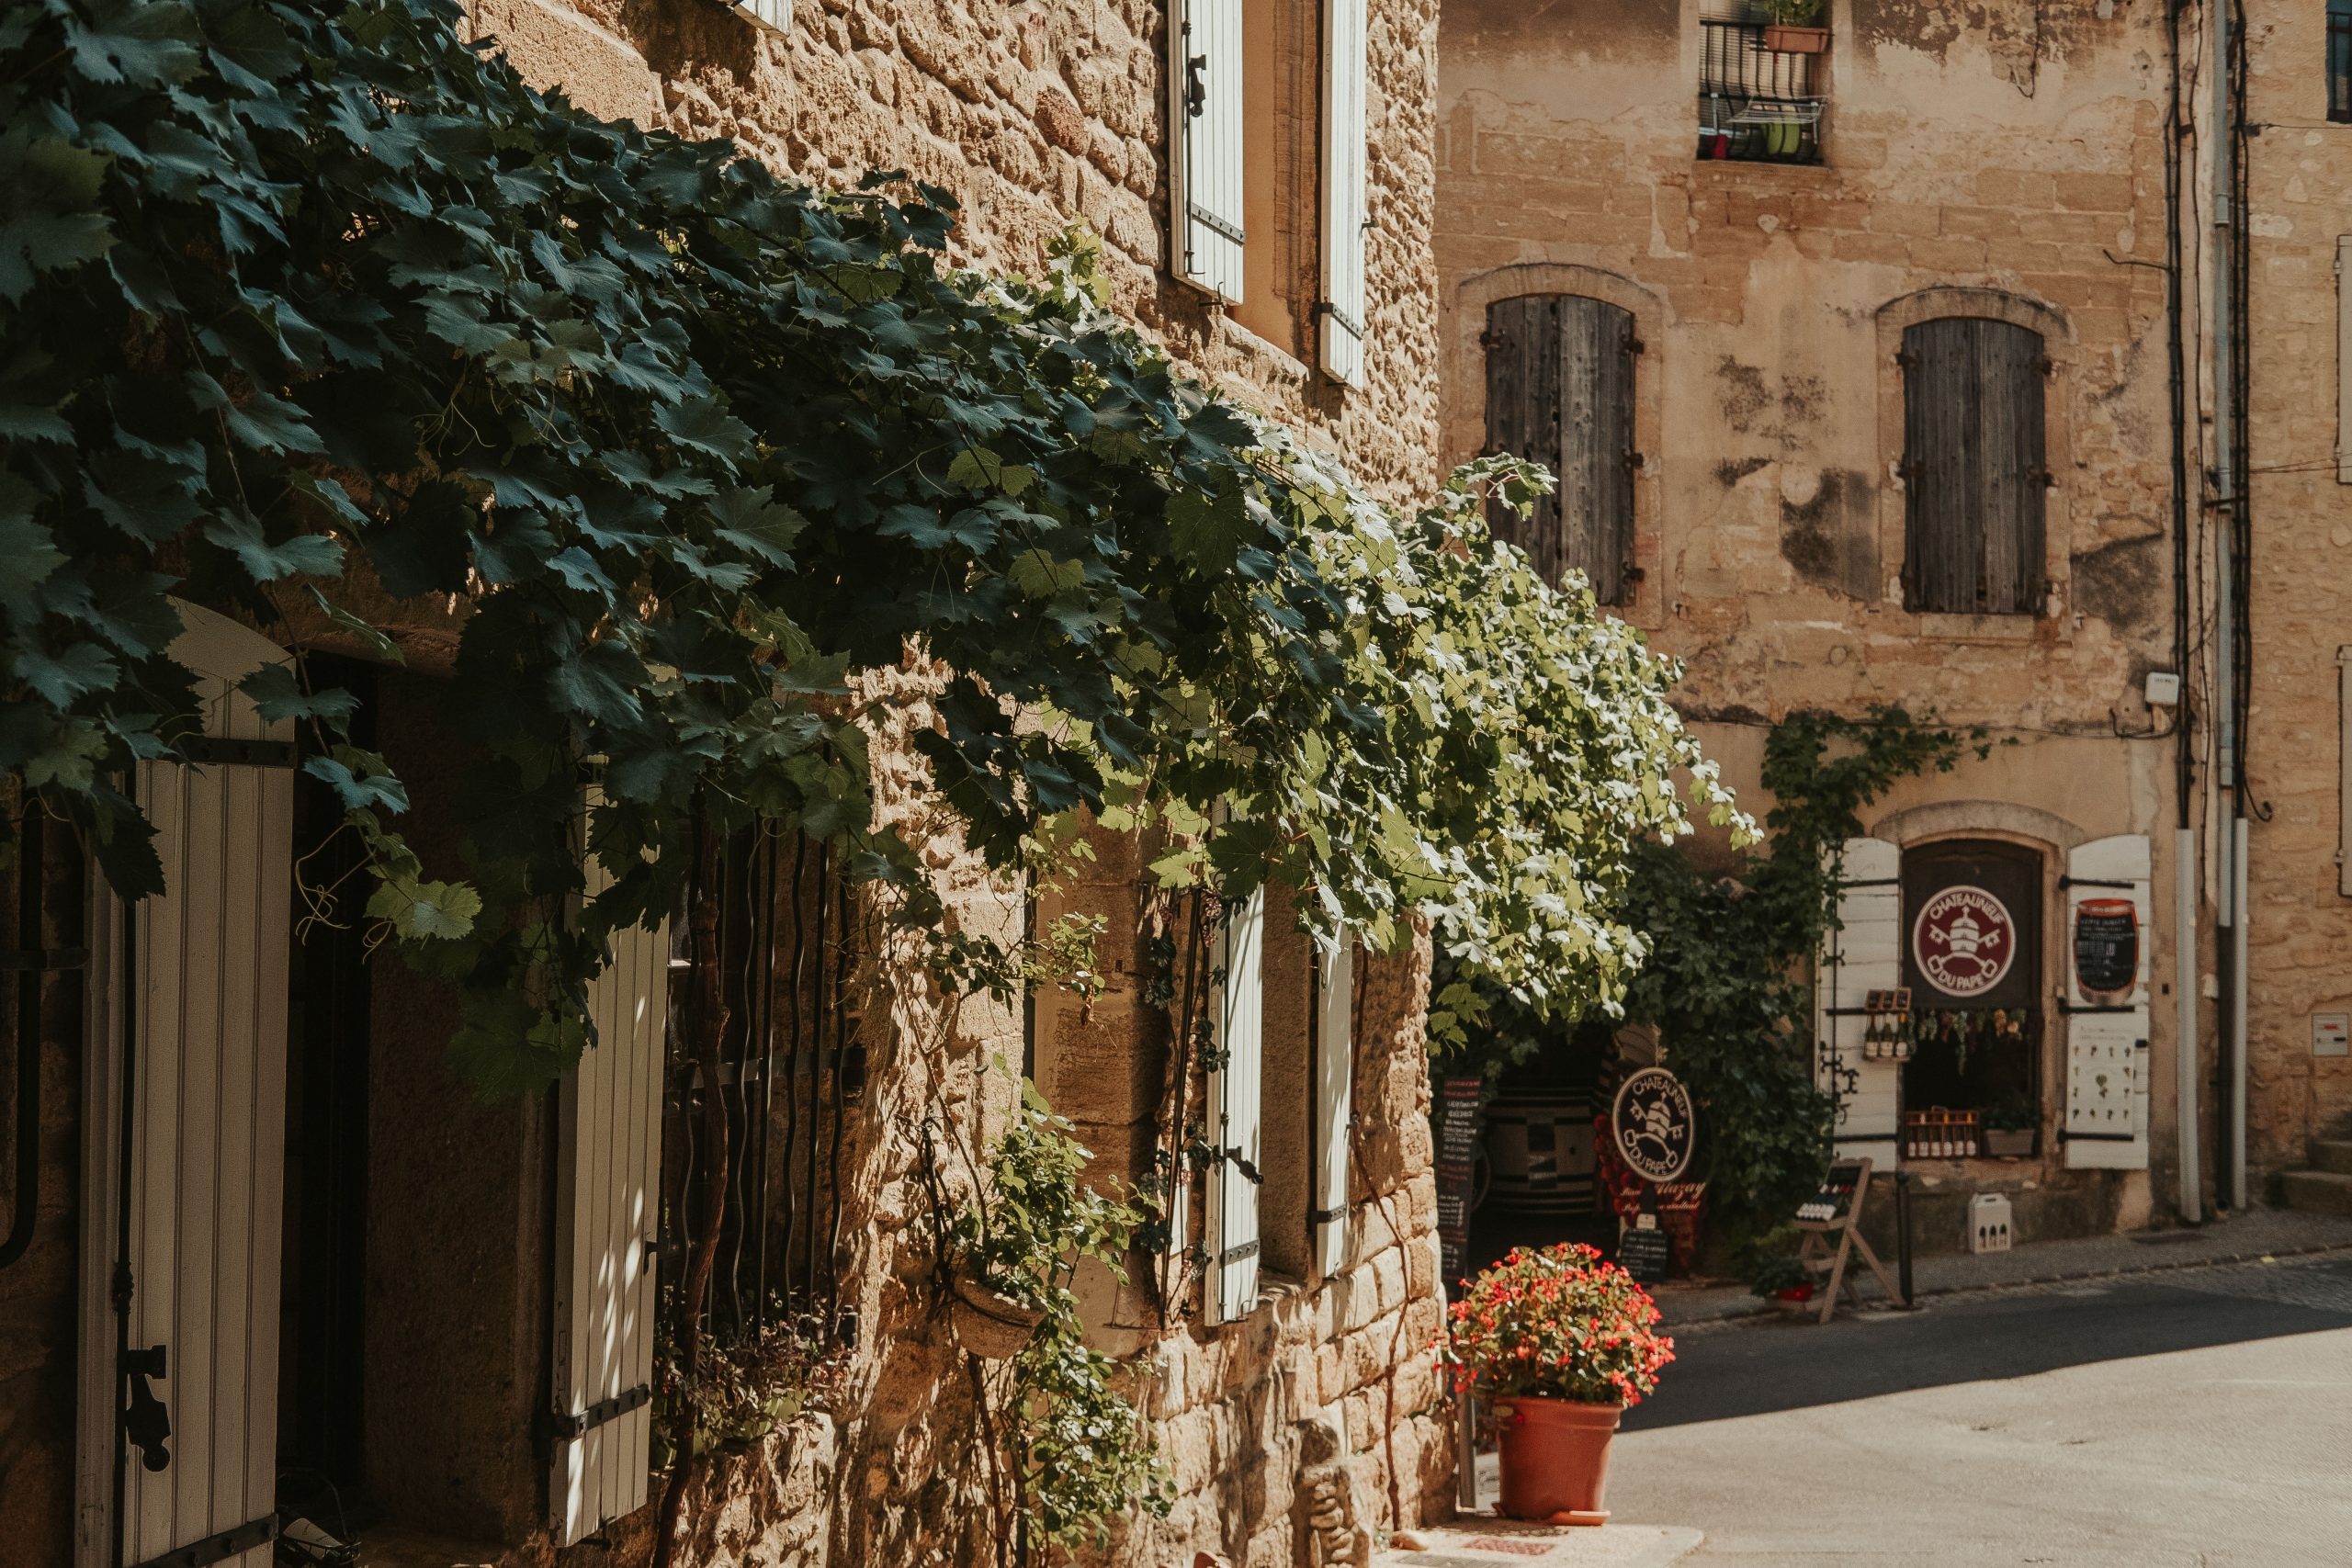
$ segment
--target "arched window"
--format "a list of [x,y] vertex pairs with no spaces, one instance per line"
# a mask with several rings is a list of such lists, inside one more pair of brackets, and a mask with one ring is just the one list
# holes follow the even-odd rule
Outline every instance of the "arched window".
[[1540,500],[1532,517],[1523,523],[1497,502],[1490,516],[1497,534],[1524,548],[1540,572],[1556,585],[1569,570],[1583,571],[1601,604],[1623,605],[1631,598],[1634,500],[1634,358],[1638,350],[1631,312],[1598,299],[1575,295],[1535,295],[1499,300],[1488,307],[1487,333],[1487,447],[1542,463],[1559,478],[1557,491]]
[[2352,121],[2352,0],[2328,0],[2326,14],[2326,69],[2328,87],[2328,119],[2340,122]]
[[1906,496],[1903,577],[1907,608],[1923,613],[2037,615],[2045,601],[2044,512],[2050,481],[2043,427],[2048,364],[2041,333],[2005,321],[1971,316],[1930,320],[1905,329],[1899,360],[1904,378],[1904,452],[1901,468]]

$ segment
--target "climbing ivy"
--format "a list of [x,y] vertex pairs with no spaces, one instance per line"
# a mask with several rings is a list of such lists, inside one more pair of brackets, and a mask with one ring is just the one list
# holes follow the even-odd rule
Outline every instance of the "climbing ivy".
[[[1688,830],[1678,768],[1717,818],[1730,807],[1664,699],[1674,672],[1578,592],[1555,593],[1484,531],[1484,491],[1526,505],[1545,479],[1503,459],[1470,470],[1409,520],[1377,503],[1334,464],[1201,390],[1103,308],[1089,241],[1073,235],[1039,284],[959,273],[944,255],[957,211],[948,192],[882,175],[846,193],[786,182],[733,150],[605,122],[526,85],[447,0],[361,0],[339,9],[264,0],[26,0],[0,21],[0,762],[85,834],[116,889],[138,897],[162,886],[149,827],[121,783],[135,760],[177,756],[198,720],[169,594],[238,611],[292,648],[331,644],[393,660],[422,614],[458,632],[446,731],[461,751],[461,863],[433,876],[400,836],[404,784],[350,735],[358,699],[295,661],[242,680],[264,715],[304,727],[307,772],[338,794],[374,878],[362,911],[465,997],[458,1055],[492,1089],[543,1083],[587,1044],[584,993],[612,931],[674,907],[694,828],[785,820],[847,844],[853,875],[896,883],[901,919],[937,920],[917,854],[871,824],[866,738],[884,717],[870,672],[914,660],[937,679],[913,741],[981,854],[1012,868],[1080,811],[1174,829],[1169,882],[1292,883],[1317,932],[1391,942],[1428,918],[1482,974],[1544,1004],[1614,993],[1639,945],[1611,901],[1631,840]],[[595,781],[584,837],[610,885],[579,908],[582,788]]]
[[1719,1213],[1778,1214],[1810,1190],[1826,1158],[1835,1103],[1814,1082],[1813,961],[1836,919],[1843,842],[1862,833],[1861,811],[1899,780],[1928,771],[1948,772],[1972,748],[1980,758],[1991,750],[1981,734],[1962,734],[1915,717],[1900,706],[1875,706],[1860,717],[1799,711],[1774,727],[1766,743],[1760,782],[1773,799],[1765,839],[1724,865],[1674,850],[1644,848],[1629,885],[1624,919],[1647,935],[1652,952],[1627,991],[1626,1019],[1656,1027],[1668,1064],[1701,1105],[1710,1201]]

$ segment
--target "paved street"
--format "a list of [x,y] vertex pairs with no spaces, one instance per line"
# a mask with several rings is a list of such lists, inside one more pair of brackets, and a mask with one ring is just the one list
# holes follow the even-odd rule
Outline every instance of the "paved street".
[[1823,1327],[1788,1323],[1718,1326],[1685,1333],[1661,1396],[1630,1415],[1614,1460],[1609,1501],[1619,1521],[1697,1527],[1706,1540],[1688,1563],[1852,1563],[1900,1568],[2047,1562],[2067,1568],[2170,1568],[2177,1563],[2335,1568],[2352,1563],[2352,1257],[2169,1271],[2160,1275],[1940,1299],[1917,1314],[1879,1314]]

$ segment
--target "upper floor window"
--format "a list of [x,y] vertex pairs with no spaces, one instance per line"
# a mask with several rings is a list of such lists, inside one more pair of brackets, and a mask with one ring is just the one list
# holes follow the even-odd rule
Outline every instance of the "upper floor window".
[[1601,604],[1621,605],[1629,602],[1634,503],[1634,363],[1638,348],[1631,312],[1598,299],[1570,295],[1534,295],[1499,300],[1488,307],[1487,330],[1487,447],[1542,463],[1558,477],[1558,486],[1523,523],[1498,502],[1491,513],[1495,533],[1524,548],[1539,573],[1556,585],[1571,569],[1584,573]]
[[2046,456],[2044,416],[2049,364],[2040,333],[2005,321],[1974,316],[1930,320],[1905,329],[1899,359],[1904,387],[1904,450],[1900,470],[1906,496],[1903,577],[1907,609],[1923,612],[2010,615],[2039,614],[2047,593],[2044,546],[2046,492],[2052,479]]
[[1702,0],[1702,72],[1698,98],[1700,158],[1818,164],[1826,77],[1822,58],[1829,44],[1826,0]]
[[2328,118],[2333,121],[2352,122],[2352,0],[2328,0],[2326,14],[2326,65],[2328,87]]
[[1169,33],[1170,269],[1176,278],[1220,299],[1240,326],[1288,353],[1311,355],[1332,381],[1359,386],[1364,378],[1368,45],[1367,0],[1171,0]]

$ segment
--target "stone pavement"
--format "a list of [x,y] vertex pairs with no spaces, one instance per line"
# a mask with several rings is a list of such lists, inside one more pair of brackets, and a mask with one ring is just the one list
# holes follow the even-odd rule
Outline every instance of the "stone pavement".
[[[2006,1253],[1940,1255],[1915,1259],[1914,1290],[1921,1297],[2050,1282],[2138,1275],[2146,1272],[2298,1256],[2352,1248],[2352,1218],[2258,1208],[2200,1226],[2023,1244]],[[1776,1311],[1736,1283],[1673,1283],[1653,1289],[1668,1326],[1679,1328]],[[1866,1305],[1877,1299],[1877,1284],[1857,1265]],[[1884,1258],[1892,1272],[1894,1258]]]

